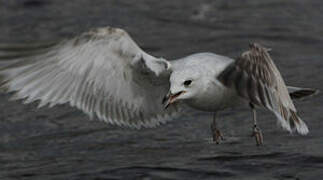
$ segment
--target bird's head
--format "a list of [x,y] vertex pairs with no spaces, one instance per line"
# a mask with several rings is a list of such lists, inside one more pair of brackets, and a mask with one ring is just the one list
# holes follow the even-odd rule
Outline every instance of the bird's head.
[[166,108],[171,104],[172,104],[181,100],[188,100],[194,98],[199,91],[201,74],[197,71],[196,70],[195,72],[193,68],[186,68],[186,69],[175,71],[173,71],[170,77],[170,89],[168,93],[164,98],[163,100],[163,104],[165,104],[165,108]]

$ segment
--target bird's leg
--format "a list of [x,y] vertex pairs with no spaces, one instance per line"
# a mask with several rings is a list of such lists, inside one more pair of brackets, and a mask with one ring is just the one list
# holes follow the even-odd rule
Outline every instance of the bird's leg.
[[213,120],[211,124],[211,130],[213,138],[213,141],[217,143],[217,144],[221,143],[219,142],[224,140],[224,139],[222,134],[218,128],[217,129],[217,125],[216,121],[218,116],[216,112],[213,115]]
[[260,128],[258,128],[257,124],[256,115],[256,111],[253,104],[250,104],[251,110],[252,108],[253,118],[254,123],[253,128],[253,132],[252,136],[254,136],[257,144],[257,146],[262,145],[263,145],[263,136]]

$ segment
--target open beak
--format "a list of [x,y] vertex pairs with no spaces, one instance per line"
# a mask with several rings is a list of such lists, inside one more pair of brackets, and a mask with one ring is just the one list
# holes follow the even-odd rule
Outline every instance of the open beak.
[[174,103],[180,95],[184,94],[186,91],[181,91],[179,92],[174,94],[168,93],[163,99],[162,103],[165,104],[164,108],[166,109],[168,108],[170,104]]

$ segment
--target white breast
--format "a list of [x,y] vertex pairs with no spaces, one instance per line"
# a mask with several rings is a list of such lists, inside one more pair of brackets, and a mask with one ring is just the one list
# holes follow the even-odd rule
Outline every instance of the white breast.
[[210,85],[207,89],[203,91],[194,98],[186,102],[188,105],[196,109],[204,111],[208,111],[212,112],[220,110],[242,104],[244,102],[237,94],[233,89],[229,89],[223,86],[219,83],[214,83]]

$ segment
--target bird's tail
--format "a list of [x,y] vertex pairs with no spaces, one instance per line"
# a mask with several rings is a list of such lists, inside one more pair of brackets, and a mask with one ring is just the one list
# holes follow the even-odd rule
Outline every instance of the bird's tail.
[[288,91],[291,98],[294,99],[301,99],[305,97],[308,97],[318,94],[319,90],[311,88],[305,88],[299,87],[287,86]]

